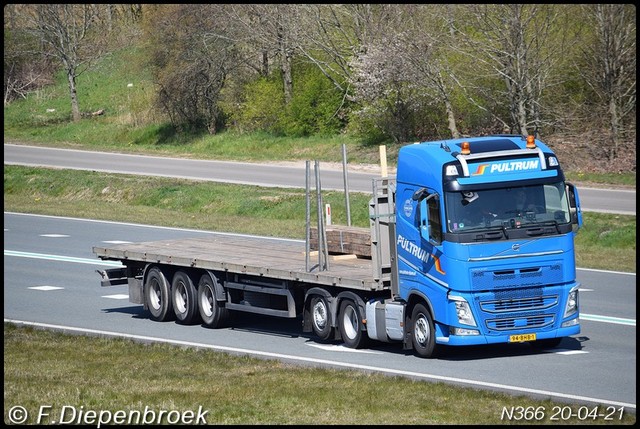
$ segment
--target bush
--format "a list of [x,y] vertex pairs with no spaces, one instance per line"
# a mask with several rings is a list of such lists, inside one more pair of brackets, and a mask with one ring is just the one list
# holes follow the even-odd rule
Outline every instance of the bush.
[[339,133],[344,125],[341,114],[343,110],[342,101],[343,97],[332,84],[317,68],[308,66],[297,67],[297,73],[294,73],[294,90],[293,97],[286,110],[286,115],[283,119],[283,131],[287,136],[301,137],[315,135],[333,135]]
[[260,131],[266,131],[277,135],[282,133],[280,122],[282,113],[284,110],[284,96],[281,87],[281,82],[273,78],[265,78],[263,77],[246,84],[243,91],[244,94],[243,99],[245,100],[235,107],[228,107],[229,120],[233,122],[238,131],[245,133]]

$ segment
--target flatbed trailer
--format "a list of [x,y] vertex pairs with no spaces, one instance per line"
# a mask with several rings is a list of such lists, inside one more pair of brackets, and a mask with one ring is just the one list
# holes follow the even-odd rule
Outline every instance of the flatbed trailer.
[[[371,246],[366,256],[350,253],[329,253],[325,240],[316,241],[317,251],[312,251],[311,226],[307,223],[307,239],[303,241],[245,235],[222,234],[203,238],[186,238],[93,247],[93,254],[104,260],[120,261],[124,267],[100,271],[102,287],[129,284],[129,302],[140,304],[150,311],[152,320],[163,321],[175,318],[179,323],[192,324],[200,322],[211,328],[226,326],[232,312],[248,312],[288,318],[302,317],[303,332],[314,332],[321,340],[342,339],[351,347],[362,347],[368,339],[364,324],[367,302],[389,298],[393,284],[398,283],[391,264],[394,247],[390,245],[394,232],[390,211],[394,206],[390,198],[393,194],[394,179],[384,178],[373,180],[373,197],[370,203],[371,220],[366,242]],[[352,232],[349,228],[341,228],[340,233],[351,237],[363,234],[363,229],[354,227]],[[319,222],[318,231],[323,231],[324,225]]]
[[93,251],[99,257],[106,260],[118,260],[126,264],[135,263],[149,264],[154,263],[170,266],[209,270],[304,283],[329,286],[337,286],[351,289],[376,291],[387,288],[382,280],[373,276],[372,259],[360,258],[355,255],[333,255],[328,270],[307,272],[307,261],[304,242],[279,240],[262,237],[221,235],[214,237],[178,239],[125,244],[108,247],[94,247]]

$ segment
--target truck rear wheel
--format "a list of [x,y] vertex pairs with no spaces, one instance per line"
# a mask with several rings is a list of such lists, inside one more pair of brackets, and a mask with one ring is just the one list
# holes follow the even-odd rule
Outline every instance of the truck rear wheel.
[[333,330],[331,323],[331,319],[330,308],[325,297],[317,295],[312,298],[310,303],[312,327],[314,333],[319,339],[325,341],[332,337]]
[[368,335],[363,329],[363,321],[357,306],[354,302],[348,299],[344,299],[340,305],[339,318],[339,328],[343,341],[347,347],[356,349],[366,347],[368,340]]
[[413,350],[418,357],[427,358],[436,357],[438,353],[439,348],[435,340],[435,326],[431,314],[423,304],[416,304],[412,312],[411,322]]
[[150,311],[152,320],[161,322],[169,320],[173,318],[174,314],[172,310],[170,287],[168,282],[165,276],[159,268],[155,267],[149,270],[144,287],[144,301]]
[[197,299],[199,312],[203,322],[207,327],[214,328],[224,327],[229,317],[229,310],[224,307],[216,300],[215,293],[215,287],[212,279],[208,274],[204,274],[200,279],[197,292]]
[[197,291],[190,277],[184,271],[179,271],[175,273],[172,283],[172,296],[173,310],[176,316],[177,321],[182,324],[190,324],[198,322],[199,316],[197,297]]

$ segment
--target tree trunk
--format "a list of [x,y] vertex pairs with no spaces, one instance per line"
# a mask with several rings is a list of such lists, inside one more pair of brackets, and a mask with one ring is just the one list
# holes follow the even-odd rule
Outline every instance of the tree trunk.
[[518,98],[517,105],[517,113],[518,127],[522,136],[528,136],[527,125],[527,115],[525,103],[521,93]]
[[609,161],[613,161],[617,156],[618,150],[618,146],[620,130],[618,111],[617,106],[615,101],[612,97],[609,102],[610,125],[611,141],[611,146],[609,152]]
[[448,120],[448,126],[450,131],[453,138],[460,138],[460,133],[457,128],[455,116],[450,100],[447,98],[445,98],[444,101],[446,111]]
[[72,115],[74,122],[80,121],[81,117],[78,100],[77,93],[75,73],[74,69],[67,69],[67,75],[69,86],[70,95],[72,111]]
[[291,101],[293,92],[292,73],[292,56],[287,34],[285,28],[279,24],[277,30],[278,49],[281,57],[281,63],[280,65],[282,74],[285,103],[287,104]]
[[293,92],[291,57],[289,50],[283,45],[282,54],[282,60],[281,65],[282,75],[284,87],[284,91],[285,103],[288,105],[292,98]]

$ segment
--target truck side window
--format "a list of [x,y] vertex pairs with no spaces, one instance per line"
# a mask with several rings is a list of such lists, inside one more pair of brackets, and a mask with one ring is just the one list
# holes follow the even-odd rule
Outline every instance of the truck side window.
[[429,238],[437,244],[441,244],[442,240],[442,224],[439,207],[439,203],[440,199],[436,197],[437,198],[432,198],[427,201],[428,207],[428,216],[430,228]]

